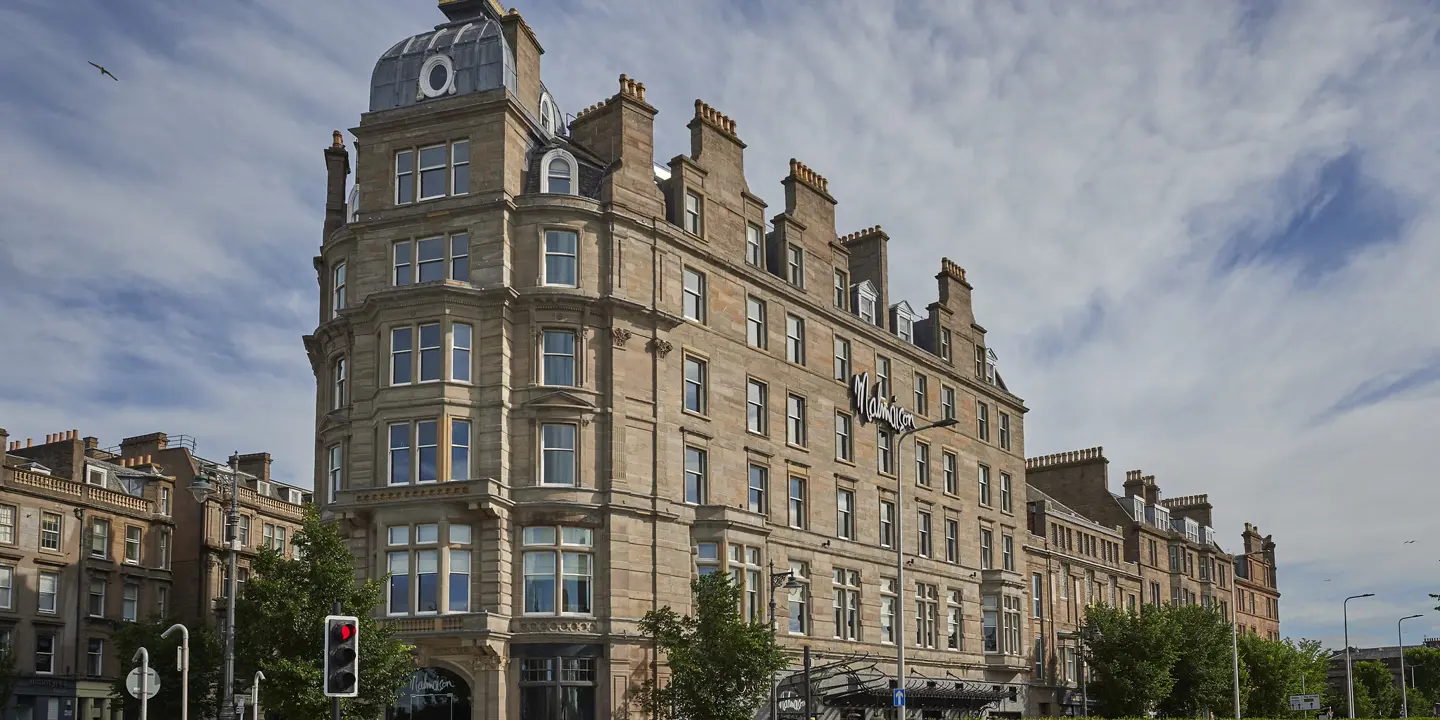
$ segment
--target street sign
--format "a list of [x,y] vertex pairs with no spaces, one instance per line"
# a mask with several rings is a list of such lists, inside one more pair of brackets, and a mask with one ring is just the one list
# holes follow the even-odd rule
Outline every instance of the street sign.
[[[135,668],[131,670],[126,679],[126,686],[127,690],[132,697],[139,699],[141,690],[140,675],[140,668]],[[160,688],[160,678],[155,668],[151,667],[148,673],[148,683],[146,699],[152,698],[156,696]]]
[[905,707],[905,688],[897,688],[893,690],[893,707]]
[[1316,694],[1305,694],[1303,695],[1293,695],[1289,697],[1290,706],[1293,711],[1307,711],[1320,709],[1320,695]]

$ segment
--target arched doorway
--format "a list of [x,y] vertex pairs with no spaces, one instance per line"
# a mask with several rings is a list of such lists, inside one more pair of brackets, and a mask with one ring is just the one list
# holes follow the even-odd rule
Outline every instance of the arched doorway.
[[471,692],[467,682],[454,672],[438,667],[427,667],[417,671],[411,676],[409,684],[402,690],[399,700],[387,711],[386,720],[469,720],[472,716]]

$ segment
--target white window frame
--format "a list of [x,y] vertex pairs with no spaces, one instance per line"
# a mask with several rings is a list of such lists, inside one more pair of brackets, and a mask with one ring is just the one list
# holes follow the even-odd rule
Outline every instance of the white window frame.
[[917,553],[919,557],[929,558],[933,556],[933,517],[931,511],[921,510],[917,512]]
[[[462,196],[468,194],[469,179],[470,153],[469,140],[458,140],[450,143],[450,183],[449,187],[451,196]],[[461,151],[462,147],[464,152],[464,159],[461,160]],[[463,177],[464,189],[459,188]]]
[[854,423],[853,418],[850,414],[836,411],[835,418],[836,459],[848,463],[854,461]]
[[763,228],[753,223],[746,223],[746,264],[757,267],[763,266],[764,260],[764,252],[763,248],[764,234]]
[[765,301],[753,295],[747,295],[746,303],[747,343],[751,347],[763,350],[768,347],[768,307]]
[[[439,199],[449,196],[449,153],[448,144],[442,143],[417,148],[415,153],[416,165],[416,195],[419,202]],[[426,173],[438,171],[442,174],[442,188],[440,193],[435,195],[425,195],[423,187]],[[421,165],[421,156],[428,150],[438,149],[442,150],[442,162],[438,165]]]
[[913,391],[914,397],[913,410],[917,415],[924,416],[928,415],[928,377],[918,372],[913,374],[913,382],[914,386]]
[[332,391],[331,410],[337,410],[345,407],[345,394],[347,377],[346,356],[340,355],[331,363]]
[[877,311],[878,303],[878,293],[872,289],[871,285],[867,280],[857,286],[857,314],[864,321],[872,325],[878,325],[879,315]]
[[[708,453],[706,448],[694,445],[686,445],[684,449],[683,466],[684,480],[682,489],[683,503],[689,505],[706,505],[708,500]],[[692,479],[695,491],[691,494]],[[697,461],[692,464],[692,457]]]
[[848,339],[835,335],[834,340],[834,379],[841,382],[849,382],[851,371],[851,345]]
[[837,268],[833,270],[834,282],[834,298],[833,300],[835,308],[844,311],[848,311],[849,299],[849,286],[848,273]]
[[708,406],[708,363],[705,359],[695,355],[686,353],[682,361],[682,407],[684,411],[703,416],[707,414]]
[[[412,326],[391,327],[389,342],[390,368],[390,386],[396,386],[414,383],[417,372],[417,364],[415,360],[415,338],[416,332]],[[408,360],[407,377],[401,380],[397,375],[397,359],[403,355]],[[396,350],[397,338],[403,335],[407,338],[406,349]]]
[[786,430],[786,444],[797,447],[808,447],[808,416],[807,401],[805,397],[794,393],[787,393],[786,415],[787,419]]
[[834,618],[834,637],[841,640],[860,641],[862,628],[860,590],[860,575],[859,571],[840,568],[833,568],[832,587]]
[[[537,481],[539,485],[554,487],[579,487],[579,425],[571,422],[548,422],[540,424],[538,441],[540,461]],[[547,482],[549,461],[546,459],[553,454],[558,458],[568,456],[569,460],[569,482]],[[570,443],[569,447],[558,445],[551,447],[547,445],[546,429],[551,427],[560,428],[568,428]],[[556,439],[561,440],[563,435]]]
[[684,190],[683,197],[682,217],[684,230],[690,234],[703,237],[704,223],[704,204],[702,196],[688,188]]
[[[429,322],[417,324],[415,334],[417,347],[416,384],[439,383],[444,377],[444,352],[445,336],[443,324],[438,322]],[[426,328],[434,328],[434,344],[426,346],[425,333]],[[438,364],[433,368],[428,367],[427,358]],[[428,369],[433,377],[426,379]]]
[[[39,546],[41,550],[56,552],[60,552],[63,545],[63,530],[64,524],[63,515],[56,513],[42,512],[39,533]],[[47,520],[52,518],[56,521],[54,531],[47,529]],[[47,543],[47,536],[53,538],[53,543]]]
[[942,384],[941,404],[942,414],[942,419],[954,419],[956,416],[955,404],[956,406],[956,394],[954,388]]
[[945,561],[951,563],[959,563],[959,520],[952,518],[944,518]]
[[883,548],[894,548],[895,529],[894,522],[896,514],[896,506],[894,501],[881,498],[880,502],[879,517],[879,531],[878,536],[879,546]]
[[95,517],[91,519],[89,556],[93,558],[108,559],[110,551],[111,525],[110,521],[105,518]]
[[891,645],[895,644],[895,619],[899,601],[895,578],[881,578],[880,589],[881,600],[880,611],[880,639],[882,644]]
[[[545,230],[541,240],[542,244],[542,252],[541,285],[549,287],[579,288],[579,232],[573,229],[561,228],[550,228]],[[552,262],[560,259],[567,259],[573,282],[564,282],[551,279]],[[573,250],[569,250],[558,244],[563,240],[569,240],[573,245]],[[563,269],[557,264],[554,269],[559,273]]]
[[[547,328],[542,330],[540,340],[540,366],[539,381],[541,385],[557,387],[579,387],[581,371],[579,366],[580,352],[580,344],[579,335],[575,330],[567,328]],[[557,377],[550,377],[547,372],[550,365],[547,361],[552,358],[569,359],[569,378]],[[567,353],[550,350],[547,341],[552,336],[568,336],[571,350]]]
[[749,462],[747,473],[747,506],[750,511],[763,515],[769,516],[769,468],[764,465]]
[[104,468],[96,467],[86,467],[86,484],[89,485],[103,487],[106,485],[106,472]]
[[341,487],[343,476],[343,456],[341,444],[330,445],[327,451],[327,457],[328,463],[327,474],[329,493],[329,502],[334,502],[337,494]]
[[[60,592],[60,573],[48,571],[41,571],[38,576],[37,585],[37,612],[41,614],[54,615],[58,613],[58,599]],[[48,579],[51,588],[50,592],[46,593],[45,586]],[[47,594],[49,598],[49,603],[47,608],[46,601]]]
[[[473,370],[472,355],[474,331],[473,325],[466,323],[451,322],[449,336],[450,344],[450,357],[449,378],[451,382],[469,384],[473,378]],[[462,341],[462,328],[464,337]]]
[[807,509],[808,499],[808,479],[802,475],[789,474],[787,481],[787,516],[789,527],[797,529],[805,529],[808,525]]
[[949,495],[956,495],[958,492],[958,457],[955,453],[948,451],[942,451],[942,465],[943,491]]
[[786,243],[786,280],[793,286],[803,289],[805,285],[804,261],[805,257],[804,249],[798,245],[791,243]]
[[952,338],[950,330],[942,328],[940,332],[939,349],[939,353],[942,360],[949,362],[952,360]]
[[746,421],[747,431],[762,436],[768,435],[768,384],[756,378],[747,378],[746,405]]
[[121,620],[128,622],[136,622],[138,619],[139,597],[140,591],[139,585],[132,583],[125,583],[122,587],[122,607]]
[[[471,448],[473,444],[473,425],[469,419],[451,417],[449,421],[449,476],[451,482],[461,482],[468,481],[471,476]],[[463,443],[461,439],[463,427]]]
[[914,458],[915,456],[915,464],[916,484],[927,487],[931,486],[930,461],[930,444],[917,441],[915,445]]
[[837,518],[836,529],[837,537],[841,539],[853,540],[855,533],[855,494],[853,490],[844,488],[837,488],[836,494],[837,510]]
[[[541,188],[540,192],[550,194],[579,195],[578,163],[573,155],[566,151],[558,148],[548,152],[542,157],[539,167],[541,178]],[[557,160],[563,161],[568,167],[570,187],[568,192],[551,188],[551,164]]]
[[705,273],[689,266],[682,268],[682,314],[684,318],[705,325],[707,313],[707,278]]
[[[394,174],[395,186],[394,201],[395,205],[405,205],[415,203],[415,195],[417,190],[416,153],[414,149],[396,151],[394,159]],[[401,170],[401,160],[404,156],[408,161],[408,170]],[[402,187],[408,177],[410,189],[408,193],[402,193]]]
[[332,267],[332,306],[331,318],[338,317],[339,312],[346,308],[346,276],[347,264],[344,260]]
[[786,313],[786,359],[791,363],[802,366],[806,365],[805,350],[805,319],[797,315]]

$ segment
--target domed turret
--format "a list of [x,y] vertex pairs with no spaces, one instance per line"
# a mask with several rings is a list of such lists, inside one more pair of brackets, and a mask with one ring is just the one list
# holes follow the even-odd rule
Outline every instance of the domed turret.
[[432,100],[506,87],[516,93],[517,77],[514,51],[505,40],[499,20],[498,6],[490,0],[450,0],[440,4],[449,21],[432,30],[412,36],[395,44],[377,61],[372,77],[369,111],[374,112],[410,106]]

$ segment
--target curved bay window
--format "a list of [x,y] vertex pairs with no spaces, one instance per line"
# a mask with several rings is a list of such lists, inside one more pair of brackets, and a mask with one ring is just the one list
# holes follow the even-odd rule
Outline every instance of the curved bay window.
[[520,661],[520,720],[596,720],[597,665],[598,657],[522,657]]

